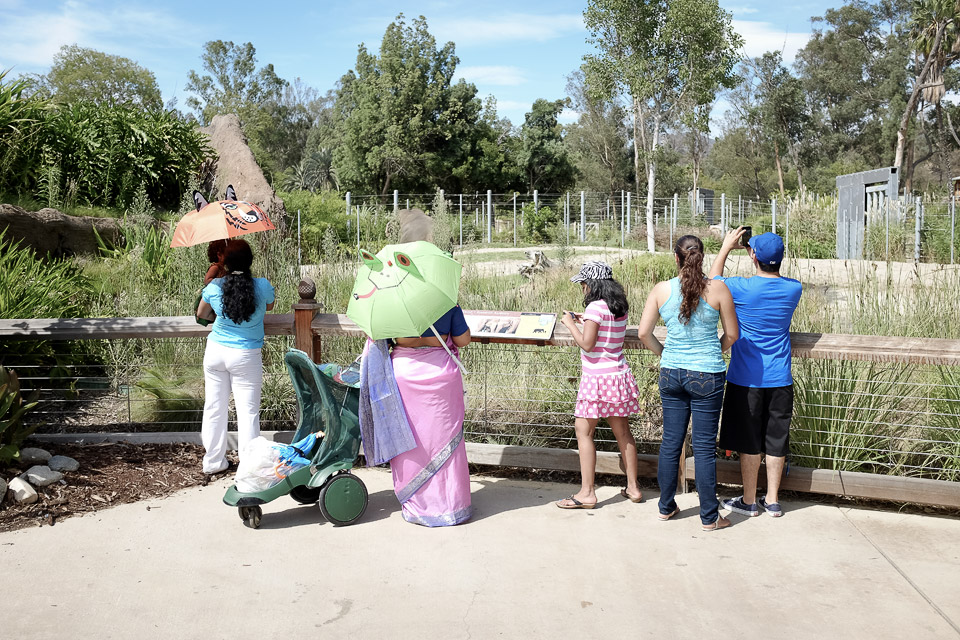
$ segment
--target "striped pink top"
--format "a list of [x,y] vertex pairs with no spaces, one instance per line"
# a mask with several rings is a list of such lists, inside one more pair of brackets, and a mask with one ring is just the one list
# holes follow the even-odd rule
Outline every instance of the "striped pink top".
[[581,350],[581,358],[584,375],[592,375],[615,374],[629,371],[622,349],[627,321],[626,315],[615,319],[606,302],[601,300],[589,303],[582,317],[584,322],[591,320],[599,325],[597,342],[593,349],[589,352]]

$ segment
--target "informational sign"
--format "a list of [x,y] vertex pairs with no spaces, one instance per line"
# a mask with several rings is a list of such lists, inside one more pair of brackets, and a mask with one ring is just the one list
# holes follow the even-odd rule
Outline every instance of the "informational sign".
[[551,339],[556,321],[556,314],[550,313],[527,312],[489,311],[463,311],[473,337],[511,337],[529,339]]

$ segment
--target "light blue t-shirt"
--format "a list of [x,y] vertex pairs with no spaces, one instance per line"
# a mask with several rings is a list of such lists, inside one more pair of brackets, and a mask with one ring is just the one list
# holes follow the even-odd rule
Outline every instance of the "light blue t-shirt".
[[256,301],[256,309],[248,321],[239,324],[223,315],[222,285],[223,279],[219,278],[210,282],[202,291],[202,299],[210,304],[217,316],[207,340],[227,347],[239,349],[261,349],[264,342],[264,328],[263,321],[267,306],[275,301],[275,289],[266,278],[253,278]]
[[669,281],[671,294],[667,301],[660,307],[659,312],[667,328],[667,337],[661,357],[660,368],[683,369],[707,373],[720,373],[726,369],[717,330],[719,315],[719,311],[710,306],[705,299],[701,297],[697,306],[687,323],[682,323],[678,315],[682,301],[680,278],[676,277]]
[[724,281],[733,297],[740,330],[738,341],[733,344],[727,380],[740,386],[762,388],[788,386],[792,384],[790,326],[793,314],[801,298],[802,286],[798,280],[782,277],[777,278],[755,276],[747,278],[740,277],[714,278]]

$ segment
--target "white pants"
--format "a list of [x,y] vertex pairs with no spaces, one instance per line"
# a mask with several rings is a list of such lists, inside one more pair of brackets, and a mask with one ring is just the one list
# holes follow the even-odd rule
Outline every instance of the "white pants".
[[259,415],[263,375],[261,349],[239,349],[226,347],[208,339],[203,362],[205,381],[205,400],[202,424],[202,441],[206,451],[203,460],[203,472],[214,473],[227,469],[228,463],[225,457],[230,390],[234,394],[238,432],[238,449],[242,449],[245,444],[259,435]]

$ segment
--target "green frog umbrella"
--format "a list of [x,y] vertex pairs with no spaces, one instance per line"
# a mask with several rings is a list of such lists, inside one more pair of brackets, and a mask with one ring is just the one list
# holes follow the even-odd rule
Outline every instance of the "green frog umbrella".
[[420,336],[457,303],[462,266],[452,256],[425,240],[386,246],[374,256],[366,250],[360,250],[362,260],[348,305],[347,316],[373,339],[408,337]]

